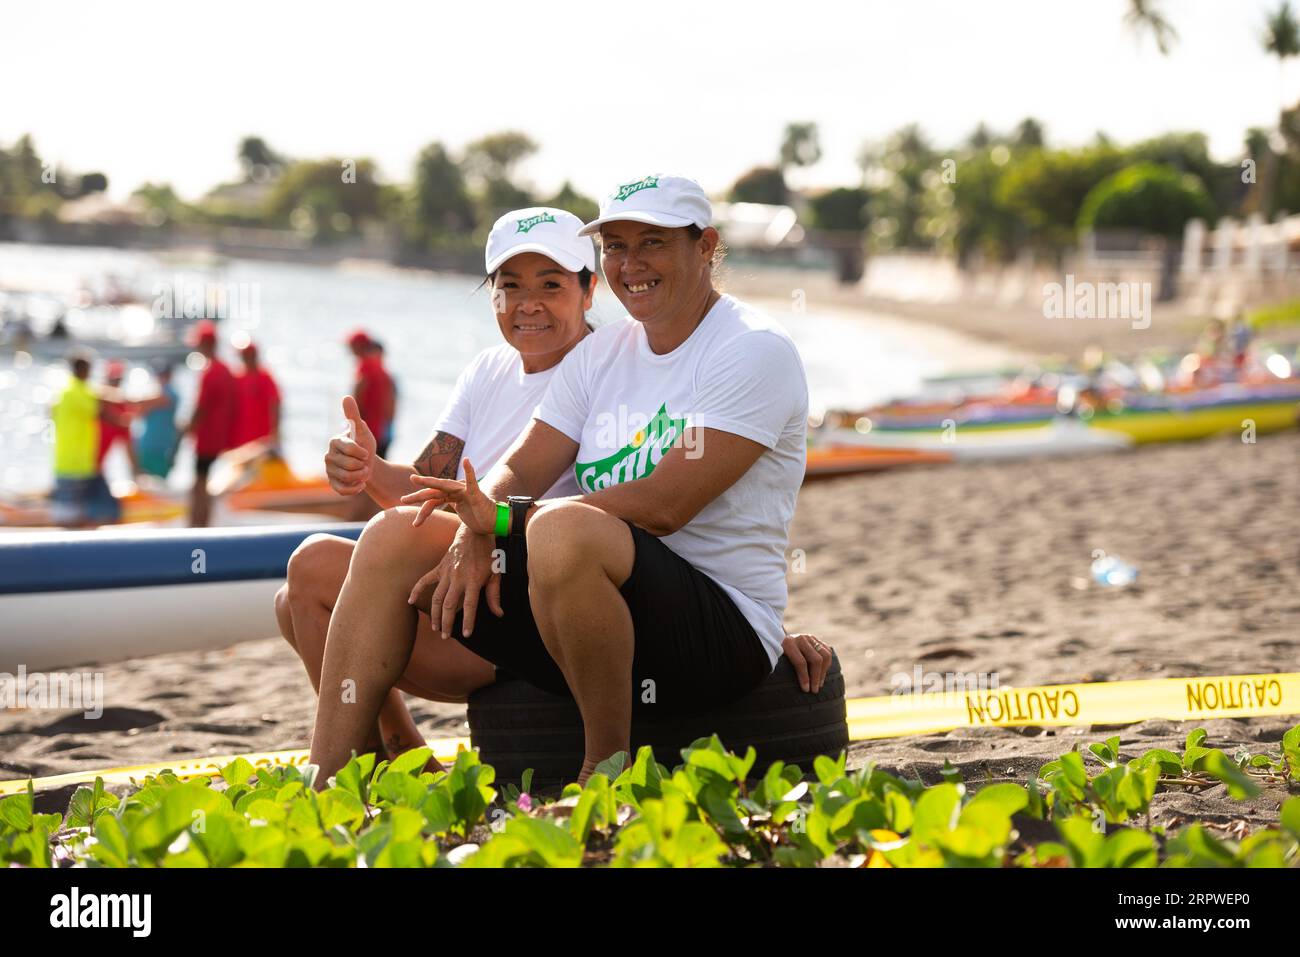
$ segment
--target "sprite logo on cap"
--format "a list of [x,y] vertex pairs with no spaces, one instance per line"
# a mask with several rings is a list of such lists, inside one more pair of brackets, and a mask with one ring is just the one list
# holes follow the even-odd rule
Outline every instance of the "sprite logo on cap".
[[542,223],[556,221],[554,215],[544,212],[528,218],[517,220],[517,233],[527,233],[535,226]]
[[644,189],[657,188],[659,176],[648,176],[640,180],[630,183],[621,185],[614,197],[614,201],[625,201],[632,195]]

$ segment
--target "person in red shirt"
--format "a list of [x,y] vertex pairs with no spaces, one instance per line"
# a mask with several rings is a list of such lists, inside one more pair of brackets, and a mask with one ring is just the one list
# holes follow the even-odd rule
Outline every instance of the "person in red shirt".
[[125,372],[125,365],[120,361],[109,362],[105,370],[105,388],[102,392],[100,406],[100,438],[97,456],[97,463],[102,474],[105,458],[118,441],[123,442],[134,475],[138,470],[130,433],[131,406],[122,396],[121,385]]
[[278,445],[281,396],[276,383],[270,372],[260,365],[258,351],[255,343],[249,342],[239,349],[244,368],[235,378],[237,398],[237,409],[231,446],[236,447],[255,440],[267,439],[270,445]]
[[207,489],[207,477],[212,464],[220,453],[230,448],[236,413],[237,401],[235,379],[228,367],[217,358],[217,337],[215,324],[205,319],[196,325],[191,340],[195,348],[208,361],[200,379],[198,395],[193,414],[182,434],[193,434],[195,447],[195,478],[191,496],[191,526],[206,527],[210,516],[210,500]]
[[379,441],[377,453],[381,458],[386,454],[391,434],[390,426],[395,414],[395,390],[393,380],[384,366],[382,352],[377,343],[363,330],[356,330],[347,340],[349,347],[358,360],[356,381],[352,393],[357,402],[362,419]]

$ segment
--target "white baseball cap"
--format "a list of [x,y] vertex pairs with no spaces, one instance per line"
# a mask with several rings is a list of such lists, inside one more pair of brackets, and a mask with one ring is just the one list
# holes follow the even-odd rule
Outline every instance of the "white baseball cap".
[[548,257],[567,270],[577,272],[585,268],[594,272],[596,264],[594,242],[580,233],[583,223],[580,218],[562,209],[547,207],[531,207],[506,213],[495,222],[488,236],[485,253],[486,272],[491,275],[509,258],[524,252],[536,252]]
[[692,179],[673,175],[651,175],[629,183],[622,184],[601,203],[598,217],[581,229],[581,235],[593,235],[607,221],[628,220],[672,228],[679,228],[694,225],[702,229],[711,225],[712,215],[711,205],[700,185]]

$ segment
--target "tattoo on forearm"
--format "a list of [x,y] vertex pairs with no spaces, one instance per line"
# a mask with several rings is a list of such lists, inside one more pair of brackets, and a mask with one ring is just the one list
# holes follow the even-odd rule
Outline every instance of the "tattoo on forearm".
[[413,463],[417,473],[431,477],[448,478],[454,479],[457,473],[464,446],[463,440],[439,430]]

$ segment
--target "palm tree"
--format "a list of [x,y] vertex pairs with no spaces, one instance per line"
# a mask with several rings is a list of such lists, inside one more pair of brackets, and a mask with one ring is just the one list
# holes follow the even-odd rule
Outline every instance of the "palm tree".
[[1266,20],[1263,42],[1264,50],[1278,57],[1280,85],[1279,112],[1279,128],[1272,148],[1268,153],[1268,168],[1261,185],[1265,202],[1261,204],[1261,211],[1271,216],[1277,177],[1280,171],[1278,153],[1285,148],[1282,132],[1283,120],[1285,112],[1285,67],[1287,58],[1300,55],[1300,26],[1291,8],[1290,0],[1282,0],[1281,4]]
[[1130,29],[1139,35],[1146,32],[1151,33],[1161,54],[1166,56],[1177,39],[1177,32],[1158,8],[1157,0],[1130,0],[1130,7],[1124,18]]
[[1288,0],[1283,0],[1278,9],[1270,15],[1266,23],[1266,32],[1264,38],[1265,51],[1278,56],[1280,62],[1284,62],[1287,58],[1300,54],[1300,26],[1297,22]]
[[817,126],[815,122],[793,122],[786,125],[779,153],[779,168],[783,172],[791,166],[812,166],[822,157]]

